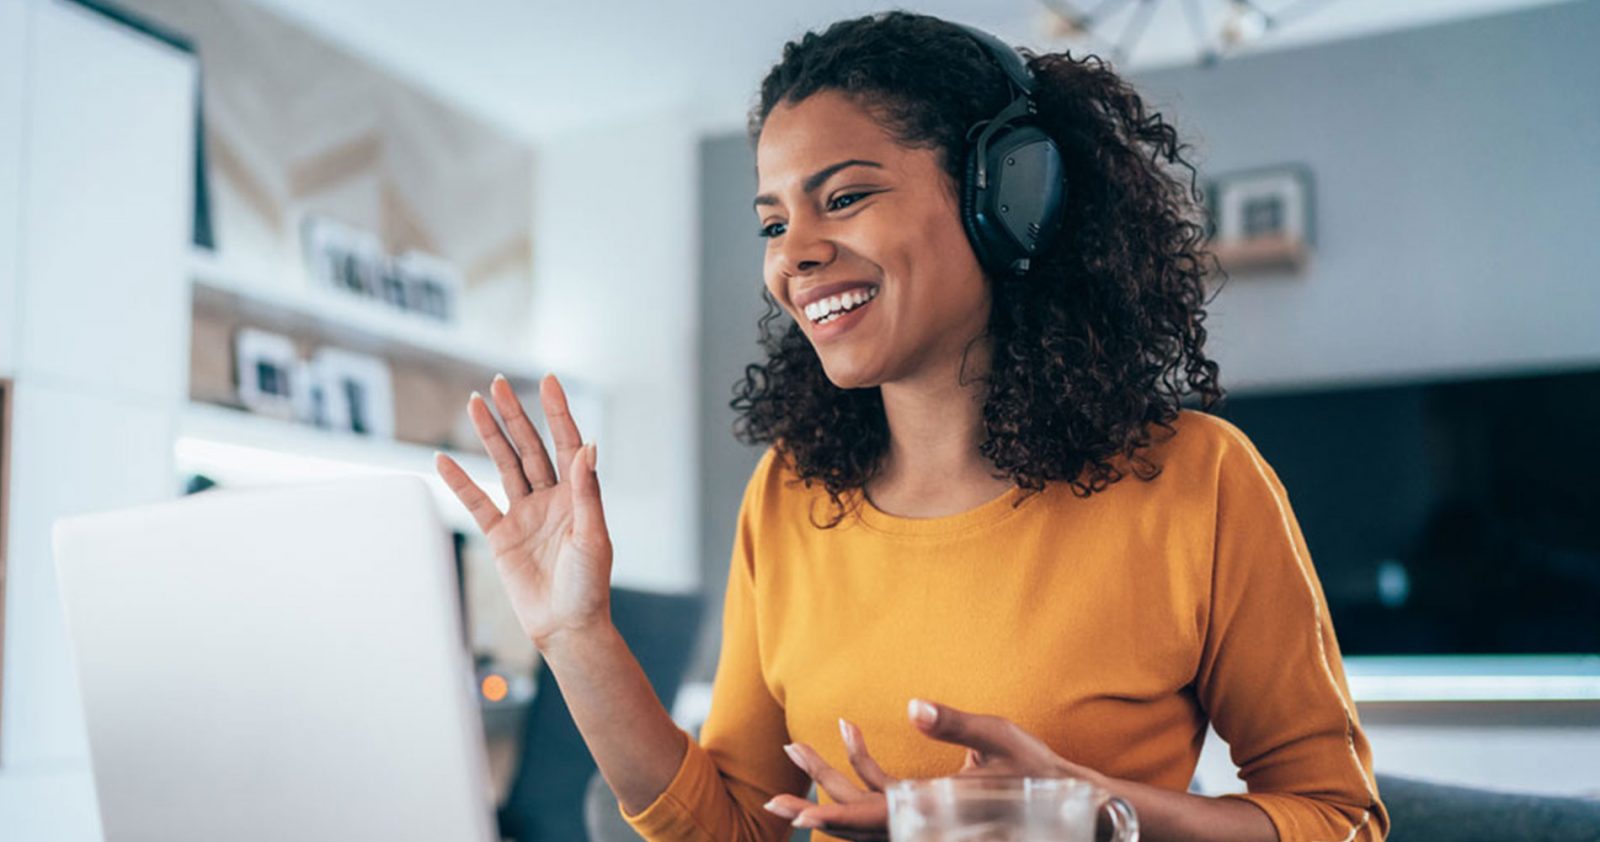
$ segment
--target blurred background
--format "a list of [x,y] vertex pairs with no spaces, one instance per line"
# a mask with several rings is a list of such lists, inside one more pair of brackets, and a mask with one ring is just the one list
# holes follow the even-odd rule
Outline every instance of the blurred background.
[[[431,470],[433,450],[449,451],[503,501],[463,411],[468,394],[503,372],[528,401],[545,371],[561,375],[586,438],[597,441],[620,590],[693,599],[649,617],[677,646],[661,660],[669,709],[691,730],[706,713],[734,515],[757,453],[732,439],[731,385],[757,352],[761,249],[751,211],[755,159],[742,127],[757,84],[790,37],[885,5],[847,0],[569,3],[261,0],[0,0],[0,635],[0,836],[9,839],[99,840],[87,743],[50,554],[54,518],[226,488],[387,471],[428,477],[455,541],[468,644],[475,656],[498,798],[511,798],[540,773],[527,750],[540,666],[503,599],[486,546]],[[1036,51],[1094,52],[1114,62],[1193,146],[1225,269],[1207,326],[1230,398],[1220,411],[1252,437],[1285,482],[1328,596],[1378,770],[1452,783],[1568,796],[1600,793],[1600,328],[1600,52],[1600,2],[1511,0],[936,0],[910,8],[981,26]],[[1239,788],[1225,750],[1212,739],[1197,780],[1210,793]]]

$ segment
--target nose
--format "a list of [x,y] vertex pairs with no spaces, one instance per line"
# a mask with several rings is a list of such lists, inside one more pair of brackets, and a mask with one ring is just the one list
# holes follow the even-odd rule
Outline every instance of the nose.
[[776,260],[778,268],[785,276],[794,276],[814,271],[831,263],[836,258],[837,246],[821,231],[819,226],[797,220],[791,222],[778,242]]

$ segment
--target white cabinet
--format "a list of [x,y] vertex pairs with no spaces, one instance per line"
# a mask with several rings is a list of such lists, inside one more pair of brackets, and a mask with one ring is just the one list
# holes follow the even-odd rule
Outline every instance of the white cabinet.
[[34,0],[31,42],[26,70],[21,284],[17,299],[18,372],[62,384],[178,403],[187,393],[188,294],[184,271],[192,215],[194,119],[197,71],[194,57],[79,6],[57,0]]
[[24,79],[28,6],[23,0],[0,0],[0,377],[9,376],[15,364],[17,323],[16,314],[17,277],[19,269],[19,231],[21,204]]
[[173,414],[168,407],[143,406],[119,399],[21,381],[17,383],[13,408],[11,532],[9,536],[4,674],[5,701],[0,710],[0,747],[6,767],[87,757],[87,750],[67,637],[63,627],[51,546],[51,524],[57,517],[151,502],[176,496],[176,481],[172,465]]
[[190,306],[186,264],[190,241],[197,67],[194,57],[76,4],[59,0],[0,0],[0,375],[12,379],[3,679],[0,712],[0,836],[9,841],[94,842],[101,838],[78,691],[57,590],[51,543],[52,521],[62,515],[138,504],[176,495],[172,445],[179,409],[186,402]]

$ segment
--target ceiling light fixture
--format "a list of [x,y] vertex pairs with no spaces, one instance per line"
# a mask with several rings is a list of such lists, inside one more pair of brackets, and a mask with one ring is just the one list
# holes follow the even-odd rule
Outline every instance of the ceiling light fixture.
[[1046,38],[1076,42],[1109,57],[1114,64],[1125,64],[1136,51],[1152,20],[1159,13],[1184,15],[1193,40],[1196,61],[1209,66],[1225,56],[1264,39],[1290,21],[1303,16],[1314,8],[1325,4],[1329,0],[1293,0],[1270,13],[1258,0],[1099,0],[1091,8],[1076,0],[1039,0],[1047,14],[1042,28]]

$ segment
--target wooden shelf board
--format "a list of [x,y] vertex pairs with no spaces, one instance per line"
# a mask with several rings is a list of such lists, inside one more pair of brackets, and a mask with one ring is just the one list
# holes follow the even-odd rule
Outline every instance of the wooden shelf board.
[[[232,487],[295,482],[311,482],[367,473],[407,473],[424,478],[434,492],[442,519],[452,527],[477,534],[473,520],[435,471],[432,447],[316,428],[212,404],[191,401],[181,414],[174,458],[180,471],[202,473],[222,485]],[[486,455],[447,451],[504,511],[506,499],[493,464]]]
[[348,350],[434,365],[484,378],[496,371],[524,384],[537,384],[538,376],[528,361],[469,340],[457,329],[418,315],[390,310],[380,303],[365,300],[330,289],[286,287],[251,278],[225,265],[207,251],[197,250],[190,256],[189,271],[195,306],[236,314],[262,328],[315,337]]

